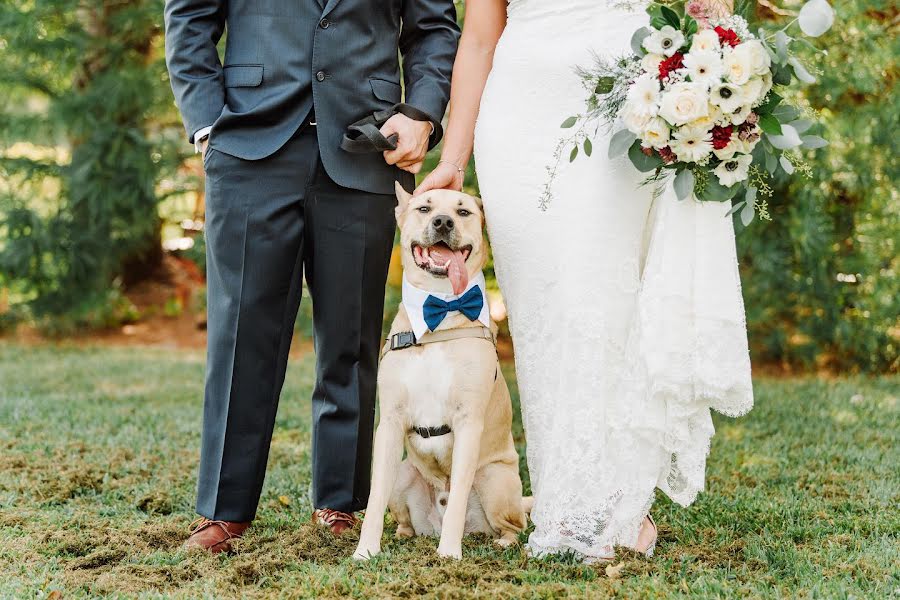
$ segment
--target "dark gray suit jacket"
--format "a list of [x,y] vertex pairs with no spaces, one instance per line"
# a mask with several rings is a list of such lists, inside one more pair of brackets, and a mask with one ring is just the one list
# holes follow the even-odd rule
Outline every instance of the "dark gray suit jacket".
[[[395,180],[409,184],[410,175],[386,164],[381,154],[357,155],[341,150],[340,143],[348,125],[378,110],[382,110],[402,101],[399,52],[403,58],[405,102],[429,115],[435,125],[432,147],[441,137],[440,121],[448,103],[451,72],[459,35],[453,0],[167,0],[165,9],[167,62],[173,90],[191,142],[196,131],[211,125],[210,145],[217,150],[249,161],[265,158],[281,148],[314,109],[322,162],[329,176],[341,186],[375,193],[392,194]],[[220,61],[216,46],[227,26],[224,67]]]

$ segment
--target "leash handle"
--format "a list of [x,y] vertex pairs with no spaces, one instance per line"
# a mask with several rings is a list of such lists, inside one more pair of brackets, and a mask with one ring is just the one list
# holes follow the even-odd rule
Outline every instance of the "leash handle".
[[395,114],[403,114],[411,119],[419,121],[432,121],[426,113],[406,104],[399,103],[389,109],[377,111],[370,115],[348,126],[347,131],[344,135],[340,146],[343,150],[355,154],[378,153],[397,149],[398,135],[394,133],[386,138],[379,129]]

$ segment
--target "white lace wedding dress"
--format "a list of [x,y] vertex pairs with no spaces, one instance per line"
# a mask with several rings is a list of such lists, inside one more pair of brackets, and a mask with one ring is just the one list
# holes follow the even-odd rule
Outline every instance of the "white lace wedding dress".
[[653,202],[651,186],[640,187],[641,177],[626,159],[611,161],[606,158],[607,139],[595,140],[596,153],[569,164],[565,155],[554,185],[554,197],[545,211],[538,206],[564,119],[583,110],[586,93],[572,67],[592,64],[592,52],[619,55],[628,50],[631,33],[646,23],[645,12],[624,7],[634,3],[597,0],[511,0],[507,25],[496,52],[477,124],[475,155],[498,279],[508,307],[526,433],[528,462],[535,503],[529,549],[536,555],[572,550],[587,556],[606,556],[613,545],[633,546],[658,487],[682,506],[690,504],[704,487],[705,462],[713,432],[710,408],[736,417],[752,407],[749,355],[731,218],[724,217],[729,206],[676,200],[671,190]]

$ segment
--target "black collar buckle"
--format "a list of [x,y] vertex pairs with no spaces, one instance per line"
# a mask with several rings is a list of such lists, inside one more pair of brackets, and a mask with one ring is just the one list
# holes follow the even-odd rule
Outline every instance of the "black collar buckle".
[[417,341],[415,335],[412,331],[408,331],[404,332],[400,332],[391,336],[390,345],[391,351],[405,349],[416,345]]

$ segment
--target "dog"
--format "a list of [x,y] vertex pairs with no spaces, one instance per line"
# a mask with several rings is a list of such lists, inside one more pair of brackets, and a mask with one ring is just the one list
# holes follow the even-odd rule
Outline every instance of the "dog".
[[[489,534],[503,548],[517,542],[519,533],[525,529],[532,499],[523,498],[518,456],[511,431],[512,409],[509,391],[498,361],[495,345],[497,327],[489,318],[484,293],[482,272],[488,253],[484,232],[484,216],[480,199],[455,191],[435,190],[414,198],[398,184],[396,216],[401,235],[402,264],[404,269],[404,299],[392,325],[379,372],[380,421],[375,436],[371,493],[354,559],[365,560],[380,553],[385,511],[389,507],[400,537],[439,536],[438,555],[461,559],[462,538],[466,533],[481,532]],[[438,325],[412,343],[411,334],[424,317],[409,309],[408,294],[430,295],[447,298],[461,297],[465,308],[447,311]],[[401,461],[405,445],[407,457]]]

